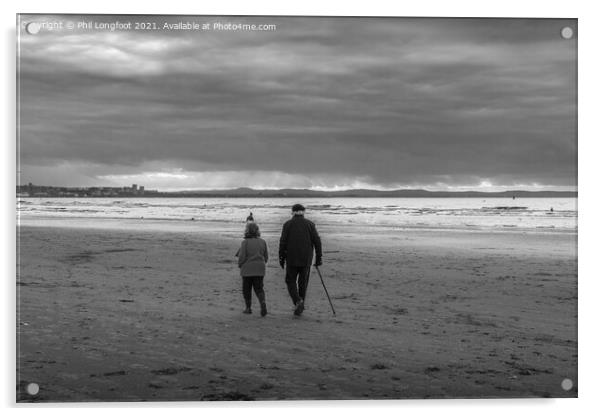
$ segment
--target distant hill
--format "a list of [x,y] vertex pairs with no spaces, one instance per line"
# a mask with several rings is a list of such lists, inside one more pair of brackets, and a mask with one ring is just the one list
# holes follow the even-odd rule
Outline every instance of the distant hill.
[[555,191],[542,191],[538,192],[522,191],[487,192],[477,192],[473,191],[459,192],[430,191],[419,189],[402,189],[385,191],[366,189],[358,189],[339,191],[320,191],[305,189],[280,189],[272,190],[245,188],[241,188],[222,190],[193,190],[166,192],[154,190],[146,190],[142,187],[93,187],[82,188],[78,187],[63,187],[29,184],[16,186],[17,195],[24,197],[30,196],[37,197],[292,197],[296,198],[325,197],[400,197],[404,198],[479,197],[489,198],[494,197],[508,198],[517,197],[577,197],[577,192]]
[[315,197],[389,197],[422,198],[428,197],[432,198],[451,197],[455,198],[462,197],[490,197],[512,198],[513,196],[517,198],[534,197],[577,197],[577,192],[569,191],[540,191],[536,192],[526,191],[480,192],[473,191],[457,192],[431,191],[419,189],[405,189],[386,191],[363,189],[358,189],[339,191],[318,191],[306,189],[288,189],[266,190],[246,188],[236,188],[238,189],[220,190],[209,190],[201,191],[197,190],[173,192],[162,192],[154,196],[195,197]]

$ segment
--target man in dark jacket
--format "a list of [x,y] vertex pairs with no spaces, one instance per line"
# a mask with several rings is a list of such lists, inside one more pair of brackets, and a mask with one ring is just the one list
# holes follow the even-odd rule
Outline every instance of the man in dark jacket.
[[319,267],[322,263],[322,252],[321,241],[314,223],[304,218],[305,208],[299,204],[295,204],[292,208],[293,218],[289,220],[284,224],[280,240],[279,251],[280,266],[284,269],[286,263],[286,281],[288,292],[295,306],[295,315],[301,315],[304,308],[304,302],[312,259],[314,249],[316,254],[316,260],[315,264]]

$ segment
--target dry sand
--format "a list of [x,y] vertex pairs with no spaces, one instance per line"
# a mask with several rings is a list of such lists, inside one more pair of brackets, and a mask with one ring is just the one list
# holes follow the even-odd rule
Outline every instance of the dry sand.
[[[277,264],[278,228],[263,231],[272,255],[265,280],[269,315],[261,319],[255,298],[253,315],[242,315],[241,283],[234,255],[240,242],[239,231],[204,232],[198,223],[192,233],[125,229],[119,230],[20,226],[17,397],[19,401],[67,401],[353,399],[485,397],[577,397],[577,280],[576,233],[473,232],[377,229],[346,229],[344,233],[319,226],[325,249],[322,271],[338,315],[333,317],[316,272],[312,272],[307,299],[308,308],[301,318],[294,318],[284,282],[284,274]],[[34,397],[24,393],[27,383],[38,383],[41,391]],[[560,387],[565,377],[576,384],[569,392]]]

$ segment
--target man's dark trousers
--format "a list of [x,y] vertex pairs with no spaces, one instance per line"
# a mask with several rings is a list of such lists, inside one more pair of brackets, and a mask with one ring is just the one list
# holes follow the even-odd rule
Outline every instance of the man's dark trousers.
[[305,300],[310,270],[310,265],[300,267],[290,266],[287,263],[286,268],[286,283],[289,294],[294,304],[296,304],[301,299]]

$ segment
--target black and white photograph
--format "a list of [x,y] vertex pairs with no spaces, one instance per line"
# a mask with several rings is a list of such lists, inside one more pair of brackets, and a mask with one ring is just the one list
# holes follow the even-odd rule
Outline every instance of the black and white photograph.
[[565,398],[578,398],[577,105],[578,19],[564,18],[182,15],[18,14],[16,25],[16,403],[30,403]]

